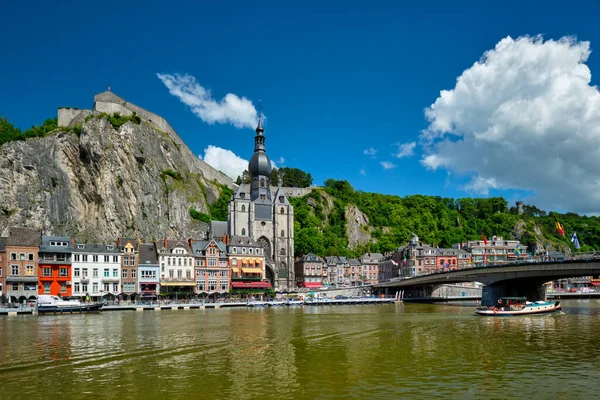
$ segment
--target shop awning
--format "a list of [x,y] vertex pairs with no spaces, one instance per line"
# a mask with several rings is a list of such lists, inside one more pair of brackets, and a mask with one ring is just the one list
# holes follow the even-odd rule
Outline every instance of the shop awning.
[[242,272],[245,273],[262,273],[262,269],[260,268],[242,268]]
[[232,281],[231,284],[232,288],[240,289],[243,288],[262,288],[267,289],[271,288],[271,286],[270,282],[259,281],[253,282],[240,282]]
[[194,286],[196,285],[195,282],[161,282],[160,285],[163,286]]
[[304,287],[311,288],[313,288],[322,287],[322,283],[320,282],[304,282]]
[[589,283],[592,285],[597,286],[599,286],[600,284],[600,282],[597,282],[593,281]]

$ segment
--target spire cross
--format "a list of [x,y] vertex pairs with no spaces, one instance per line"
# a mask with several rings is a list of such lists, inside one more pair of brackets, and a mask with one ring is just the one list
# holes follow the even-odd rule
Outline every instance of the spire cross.
[[259,107],[259,113],[258,117],[259,121],[262,121],[262,101],[263,100],[259,99],[259,104],[258,109]]

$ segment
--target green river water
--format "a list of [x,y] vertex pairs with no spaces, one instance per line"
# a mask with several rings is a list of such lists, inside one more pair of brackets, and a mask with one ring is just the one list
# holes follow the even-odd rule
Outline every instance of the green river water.
[[0,317],[0,400],[25,399],[283,399],[378,398],[428,399],[432,398],[501,399],[579,399],[600,397],[600,301],[563,301],[563,313],[558,315],[500,318],[475,316],[471,307],[413,304],[256,308],[156,311],[123,311],[86,315]]

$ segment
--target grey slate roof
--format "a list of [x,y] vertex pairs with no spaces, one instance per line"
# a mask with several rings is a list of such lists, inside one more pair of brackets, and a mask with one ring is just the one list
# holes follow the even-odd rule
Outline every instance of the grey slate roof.
[[7,237],[0,237],[0,252],[5,252],[6,243],[7,239]]
[[324,260],[320,257],[312,253],[309,253],[298,260],[298,262],[324,262]]
[[255,247],[260,248],[261,246],[253,239],[249,237],[245,236],[232,236],[230,240],[229,246],[238,246]]
[[[274,201],[276,204],[277,205],[288,205],[290,204],[287,198],[284,193],[283,189],[280,187],[279,187],[276,192],[274,199]],[[282,197],[281,199],[279,198]]]
[[77,243],[73,249],[73,253],[77,253],[100,254],[112,254],[116,255],[121,253],[118,246],[112,244],[108,245],[102,244],[91,244]]
[[6,246],[15,246],[34,247],[38,247],[40,244],[41,236],[41,232],[35,229],[11,227],[9,230],[9,235],[6,242]]
[[376,263],[380,260],[384,258],[383,254],[379,253],[366,253],[360,257],[360,261],[363,263]]
[[228,231],[228,225],[227,221],[211,221],[210,226],[210,237],[213,238],[217,237],[218,238],[222,238],[227,235]]
[[210,243],[210,242],[214,241],[218,247],[221,252],[226,252],[226,248],[225,244],[221,241],[217,240],[197,240],[192,243],[192,250],[194,254],[203,254],[204,251]]
[[127,242],[131,242],[136,249],[138,249],[139,244],[136,238],[121,238],[119,239],[120,243],[119,248],[122,252]]
[[[64,253],[72,253],[72,244],[71,237],[63,236],[42,236],[41,244],[39,250],[41,252]],[[66,246],[50,245],[50,242],[66,242],[69,244]]]
[[[166,251],[170,254],[174,248],[177,247],[183,247],[189,254],[192,251],[187,241],[182,239],[183,240],[167,240],[167,244]],[[160,247],[162,251],[162,249],[164,245],[164,241],[156,242],[161,244],[157,247]]]
[[350,266],[359,266],[360,264],[359,260],[357,259],[348,259],[347,261]]
[[154,244],[139,244],[139,257],[138,266],[147,265],[153,265],[158,266],[158,259],[156,249]]

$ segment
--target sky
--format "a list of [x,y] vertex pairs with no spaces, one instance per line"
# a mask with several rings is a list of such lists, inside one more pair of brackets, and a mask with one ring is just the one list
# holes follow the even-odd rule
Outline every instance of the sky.
[[517,199],[546,210],[600,214],[600,95],[596,86],[600,63],[593,46],[600,45],[600,30],[596,28],[600,7],[595,2],[521,1],[488,2],[476,1],[383,2],[327,1],[283,2],[279,1],[163,2],[145,1],[64,2],[26,1],[5,3],[0,31],[0,115],[24,129],[56,115],[58,106],[92,108],[94,95],[110,88],[119,96],[166,118],[195,154],[234,178],[242,172],[253,152],[254,128],[262,103],[267,153],[277,166],[295,167],[311,173],[317,186],[329,178],[348,180],[356,190],[404,196],[418,194],[458,198],[504,196],[512,206]]

